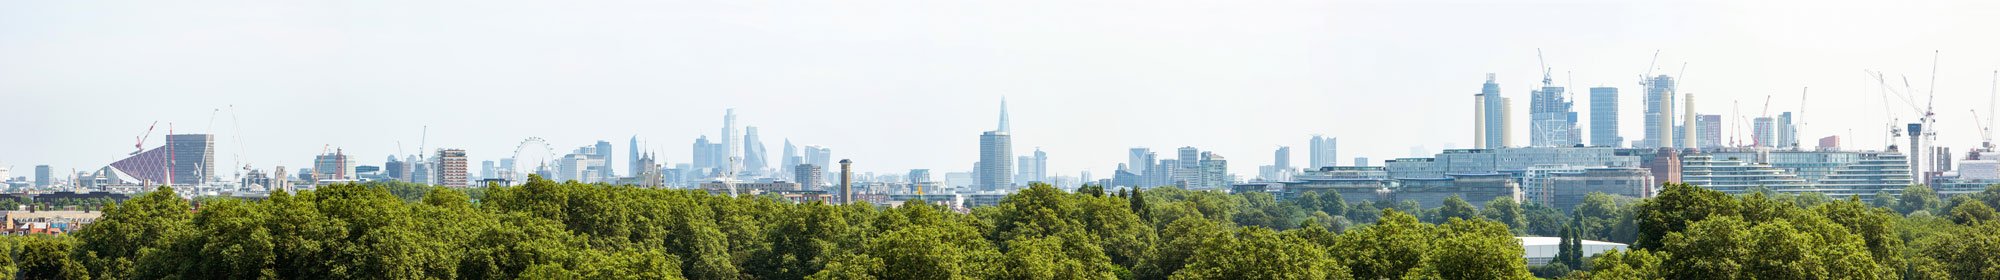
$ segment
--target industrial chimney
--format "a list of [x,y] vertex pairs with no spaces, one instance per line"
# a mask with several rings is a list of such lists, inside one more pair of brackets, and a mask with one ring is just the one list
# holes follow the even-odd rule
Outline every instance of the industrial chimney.
[[841,166],[840,183],[836,199],[836,203],[841,204],[845,204],[850,203],[853,197],[852,188],[852,183],[851,160],[847,159],[842,159],[839,163]]

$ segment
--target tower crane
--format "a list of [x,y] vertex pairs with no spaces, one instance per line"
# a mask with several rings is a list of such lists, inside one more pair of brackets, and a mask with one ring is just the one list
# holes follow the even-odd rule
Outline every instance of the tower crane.
[[[1769,110],[1771,95],[1767,95],[1760,117],[1767,120],[1771,118]],[[1775,146],[1776,143],[1763,143],[1764,138],[1753,136],[1753,143],[1759,146],[1770,145]],[[1772,136],[1775,136],[1775,125],[1765,127],[1772,130]],[[1755,124],[1753,121],[1753,130],[1756,130]],[[1760,132],[1762,131],[1753,131],[1753,133]],[[1774,124],[1775,120],[1773,120]]]
[[[1795,118],[1796,123],[1793,128],[1794,132],[1792,136],[1795,137],[1799,137],[1800,131],[1804,131],[1804,129],[1806,122],[1804,117],[1806,109],[1807,94],[1809,91],[1809,87],[1802,87],[1801,94],[1801,101],[1799,107],[1799,111]],[[1793,141],[1791,149],[1795,150],[1802,150],[1802,141]]]
[[134,146],[135,149],[136,150],[129,155],[136,155],[144,151],[143,145],[147,139],[149,139],[151,133],[157,125],[157,121],[154,121],[147,129],[142,135],[136,137],[136,142]]

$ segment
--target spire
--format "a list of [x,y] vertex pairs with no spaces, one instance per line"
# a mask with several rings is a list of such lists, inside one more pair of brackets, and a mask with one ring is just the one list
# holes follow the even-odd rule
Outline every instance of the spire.
[[1004,133],[1010,132],[1009,123],[1007,114],[1006,103],[1004,96],[1001,101],[1000,108],[999,127],[997,131]]

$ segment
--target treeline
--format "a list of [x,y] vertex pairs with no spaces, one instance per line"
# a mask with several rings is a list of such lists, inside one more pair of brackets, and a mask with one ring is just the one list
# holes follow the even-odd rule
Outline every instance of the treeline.
[[[1879,196],[1870,200],[1760,194],[1736,197],[1692,186],[1670,184],[1655,198],[1639,200],[1594,194],[1572,210],[1498,199],[1479,206],[1454,198],[1432,208],[1409,201],[1351,203],[1334,193],[1307,192],[1286,200],[1262,193],[1234,194],[1166,188],[1108,192],[1098,186],[1065,191],[1038,184],[1008,197],[997,206],[973,208],[969,214],[915,202],[896,207],[786,203],[772,197],[726,197],[695,191],[553,182],[534,177],[521,186],[464,190],[397,184],[334,185],[296,193],[275,193],[266,200],[208,199],[193,203],[161,190],[104,208],[105,217],[73,235],[0,237],[0,276],[28,279],[818,279],[1525,279],[1529,278],[1628,279],[1858,278],[1863,279],[2000,279],[2000,226],[1990,205],[2000,202],[2000,189],[1943,200],[1919,185],[1900,196]],[[1552,265],[1531,268],[1524,263],[1518,235],[1564,236],[1564,251]],[[1575,238],[1633,243],[1633,248],[1586,259],[1576,254]]]

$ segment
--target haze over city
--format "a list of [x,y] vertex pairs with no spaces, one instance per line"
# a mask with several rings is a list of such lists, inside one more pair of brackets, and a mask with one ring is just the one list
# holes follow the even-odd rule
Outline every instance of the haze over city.
[[1527,2],[1399,1],[1017,1],[993,2],[875,1],[808,3],[721,1],[620,2],[615,5],[522,1],[430,2],[292,2],[6,1],[0,15],[0,92],[10,106],[0,110],[0,163],[23,175],[34,164],[89,171],[124,157],[149,123],[161,122],[147,146],[158,146],[170,122],[177,133],[214,133],[217,166],[308,166],[323,147],[338,148],[365,164],[424,148],[463,148],[474,162],[507,157],[523,138],[542,137],[559,153],[600,140],[613,142],[622,158],[628,137],[637,136],[667,164],[689,162],[689,144],[699,136],[718,137],[725,108],[736,108],[739,125],[758,127],[773,156],[783,141],[832,148],[835,157],[855,159],[859,170],[892,173],[913,169],[965,172],[978,160],[977,134],[994,128],[1001,98],[1011,107],[1014,154],[1047,151],[1051,175],[1109,177],[1132,146],[1162,152],[1187,145],[1231,157],[1229,172],[1252,178],[1278,145],[1303,150],[1312,134],[1339,137],[1343,165],[1353,156],[1382,160],[1473,146],[1471,103],[1486,73],[1496,73],[1503,93],[1514,99],[1514,142],[1527,143],[1527,96],[1541,81],[1540,50],[1557,86],[1568,86],[1582,113],[1585,87],[1619,86],[1623,105],[1620,135],[1640,139],[1640,76],[1649,72],[1680,77],[1680,92],[1698,95],[1697,112],[1735,119],[1771,112],[1800,112],[1800,89],[1810,87],[1800,139],[1840,135],[1849,149],[1881,149],[1889,116],[1911,123],[1917,111],[1899,100],[1884,105],[1878,84],[1863,71],[1883,71],[1900,91],[1903,76],[1924,99],[1936,52],[1939,145],[1970,148],[1980,141],[1968,109],[1985,110],[1993,71],[2000,65],[2000,39],[1981,30],[2000,24],[2000,4],[1989,1],[1918,1],[1893,5],[1870,1]]

